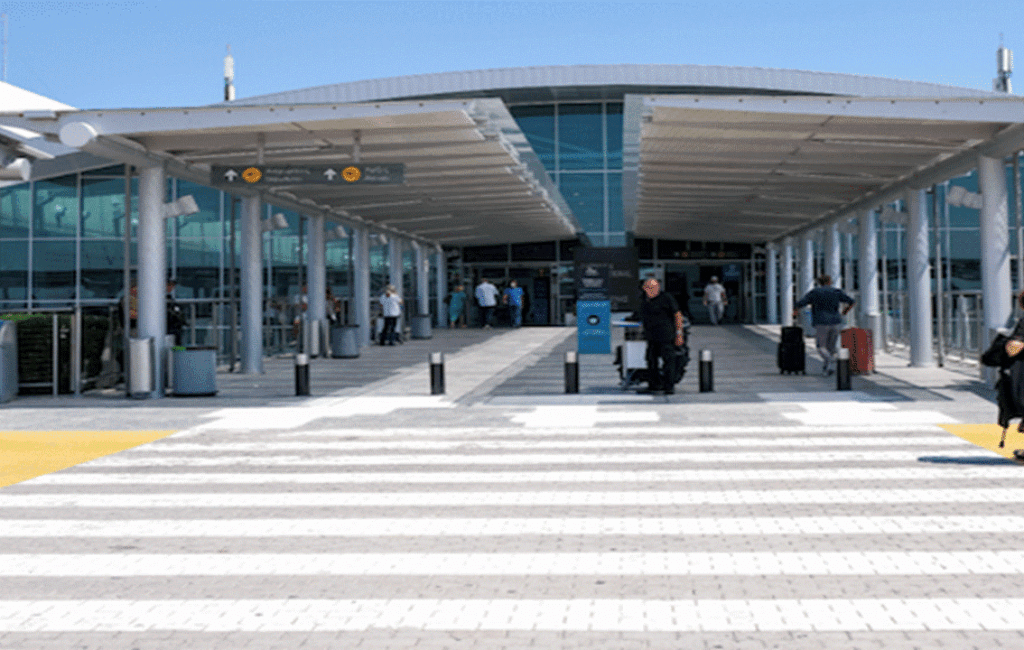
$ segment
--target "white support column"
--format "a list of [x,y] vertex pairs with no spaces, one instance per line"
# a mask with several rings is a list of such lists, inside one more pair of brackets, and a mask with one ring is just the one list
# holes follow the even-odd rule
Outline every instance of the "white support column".
[[906,237],[908,296],[908,305],[910,325],[910,366],[915,367],[934,367],[931,287],[930,258],[927,200],[925,190],[907,190],[906,197],[908,212],[908,221]]
[[448,320],[447,305],[443,302],[448,292],[447,281],[447,275],[446,258],[443,249],[438,247],[435,254],[436,276],[436,298],[435,307],[437,316],[436,319],[436,327],[443,328],[448,326]]
[[787,238],[783,244],[783,252],[781,274],[781,278],[780,307],[782,324],[785,326],[791,326],[795,323],[792,315],[794,300],[794,257],[793,242],[792,238]]
[[415,253],[415,271],[417,307],[417,315],[422,316],[429,316],[430,312],[429,297],[429,280],[430,262],[427,254],[422,245],[414,242],[411,244]]
[[365,226],[353,226],[351,235],[352,255],[352,299],[353,303],[350,308],[355,324],[359,326],[359,347],[368,347],[372,330],[372,325],[370,318],[369,234]]
[[[814,259],[815,253],[813,232],[808,232],[803,235],[800,259],[800,275],[798,289],[796,293],[797,298],[803,297],[808,291],[814,288]],[[805,309],[801,312],[801,321],[795,324],[802,327],[808,335],[813,334],[812,318],[809,310]]]
[[154,342],[152,364],[155,382],[151,397],[162,397],[164,393],[164,366],[166,326],[166,288],[167,274],[166,227],[163,213],[166,194],[166,175],[162,166],[139,169],[139,222],[137,232],[138,284],[138,337],[143,338],[152,338]]
[[825,229],[825,243],[824,247],[825,259],[825,273],[831,276],[834,287],[842,287],[843,280],[841,272],[841,245],[839,227],[837,223],[832,223]]
[[979,156],[979,186],[983,200],[979,218],[981,249],[981,277],[984,326],[987,334],[993,329],[1007,326],[1012,312],[1008,215],[1008,194],[1005,168],[1002,160]]
[[309,325],[311,345],[307,345],[306,352],[312,356],[319,356],[328,342],[324,340],[327,320],[326,315],[326,282],[325,219],[323,214],[309,216],[307,220],[308,226],[307,287],[308,303],[307,320]]
[[778,252],[775,244],[768,244],[766,252],[766,288],[767,318],[768,324],[779,324],[779,314],[778,310],[779,296],[778,269]]
[[859,232],[858,236],[859,250],[858,270],[859,276],[859,296],[861,320],[865,328],[871,330],[875,347],[881,346],[881,328],[880,305],[878,285],[879,281],[878,264],[878,235],[876,214],[874,210],[865,210],[859,216]]
[[848,291],[852,291],[855,285],[854,278],[853,262],[854,258],[853,234],[849,232],[845,234],[846,244],[846,255],[842,263],[843,271],[843,282],[841,286]]
[[262,304],[263,298],[262,263],[262,221],[263,202],[257,197],[243,197],[241,206],[240,267],[241,350],[241,374],[260,374],[264,372],[263,357]]

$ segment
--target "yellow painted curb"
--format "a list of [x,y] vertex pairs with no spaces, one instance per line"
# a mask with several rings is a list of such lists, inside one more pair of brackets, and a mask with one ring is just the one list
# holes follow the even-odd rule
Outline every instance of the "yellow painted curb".
[[1017,431],[1015,426],[1011,426],[1007,433],[1004,449],[998,446],[1003,429],[995,423],[989,424],[939,424],[940,427],[975,445],[994,452],[1007,458],[1014,459],[1013,450],[1024,448],[1024,435]]
[[162,430],[158,431],[0,431],[0,487],[11,485],[34,477],[53,472],[162,438],[175,432]]

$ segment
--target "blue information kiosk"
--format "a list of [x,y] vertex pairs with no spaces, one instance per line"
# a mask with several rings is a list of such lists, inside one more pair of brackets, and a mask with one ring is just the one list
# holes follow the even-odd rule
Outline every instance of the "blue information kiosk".
[[577,301],[578,354],[611,354],[611,314],[610,301],[606,300],[598,301]]

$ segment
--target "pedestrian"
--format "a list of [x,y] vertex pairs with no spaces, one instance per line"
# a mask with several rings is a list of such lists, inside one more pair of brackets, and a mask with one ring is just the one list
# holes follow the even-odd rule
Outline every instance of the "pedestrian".
[[381,334],[380,341],[380,345],[394,345],[396,340],[401,341],[397,331],[397,325],[398,319],[401,314],[403,300],[398,294],[394,286],[389,284],[386,288],[384,293],[379,299],[384,319],[384,325]]
[[725,288],[718,281],[717,276],[712,276],[708,285],[704,288],[703,299],[703,303],[708,309],[710,320],[712,325],[717,325],[722,321],[726,307],[728,302]]
[[503,304],[509,305],[511,327],[516,328],[521,327],[522,321],[523,298],[524,294],[523,288],[519,287],[516,280],[511,280],[508,287],[503,291]]
[[670,294],[662,291],[658,279],[650,278],[643,283],[644,298],[640,302],[639,314],[647,345],[646,353],[648,388],[638,392],[673,394],[674,390],[676,366],[676,350],[684,345],[683,316],[676,301]]
[[175,299],[174,294],[177,284],[176,280],[171,279],[166,282],[166,332],[174,337],[174,345],[181,345],[182,333],[186,320],[182,307]]
[[480,311],[480,324],[481,328],[491,328],[490,322],[492,313],[497,304],[497,300],[499,293],[498,289],[486,278],[482,278],[475,290],[475,295]]
[[[807,293],[796,303],[792,314],[794,319],[799,318],[799,311],[804,307],[810,305],[812,314],[812,324],[815,328],[817,349],[823,360],[823,375],[830,375],[835,372],[834,361],[843,324],[843,318],[852,308],[856,301],[840,289],[831,286],[832,279],[830,275],[824,274],[817,279],[818,286]],[[840,304],[845,306],[840,309]]]
[[448,306],[449,327],[454,328],[460,325],[465,328],[465,310],[467,298],[465,291],[464,285],[458,284],[446,299]]

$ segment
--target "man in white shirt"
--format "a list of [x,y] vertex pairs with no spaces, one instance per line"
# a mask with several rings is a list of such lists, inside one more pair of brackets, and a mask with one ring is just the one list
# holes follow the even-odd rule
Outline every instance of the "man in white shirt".
[[718,325],[722,319],[724,314],[725,308],[728,303],[725,288],[718,281],[717,276],[712,276],[709,283],[704,290],[703,303],[708,309],[709,315],[712,325]]
[[475,290],[475,295],[480,311],[480,324],[482,328],[489,328],[491,315],[496,304],[500,294],[497,288],[485,278],[482,278],[480,283]]

